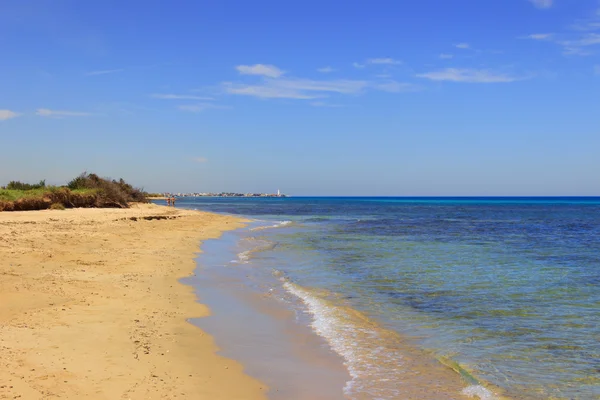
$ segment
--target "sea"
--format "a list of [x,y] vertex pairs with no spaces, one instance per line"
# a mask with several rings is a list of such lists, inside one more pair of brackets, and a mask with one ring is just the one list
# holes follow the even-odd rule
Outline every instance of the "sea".
[[[231,342],[245,346],[226,355],[234,357],[287,342],[279,337],[293,330],[317,337],[313,343],[333,361],[344,367],[342,372],[322,365],[306,368],[306,379],[313,382],[329,373],[342,399],[470,398],[491,399],[600,399],[600,197],[415,198],[375,197],[180,198],[177,207],[243,216],[249,220],[248,226],[209,244],[198,258],[199,270],[189,283],[197,286],[201,303],[206,299],[216,318],[230,309],[238,309],[240,326],[234,329],[221,319],[221,329],[241,333],[244,338],[230,337]],[[269,359],[254,366],[250,355],[243,363],[262,380],[270,374],[293,374],[303,368],[290,365],[269,369]],[[277,320],[280,311],[291,318],[293,327],[279,328],[268,320]],[[228,303],[222,293],[239,293],[237,305]],[[255,310],[252,319],[243,323],[244,307]],[[250,326],[264,317],[265,321],[258,330]],[[211,332],[210,318],[200,324]],[[422,385],[425,395],[416,393],[415,385]],[[278,398],[296,398],[288,393]]]

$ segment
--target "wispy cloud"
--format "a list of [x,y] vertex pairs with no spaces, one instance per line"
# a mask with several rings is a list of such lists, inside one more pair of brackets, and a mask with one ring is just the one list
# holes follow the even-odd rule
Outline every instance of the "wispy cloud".
[[556,42],[563,47],[563,54],[568,55],[574,55],[585,56],[593,54],[593,51],[586,49],[591,46],[600,45],[600,34],[594,33],[588,33],[576,39],[570,40],[564,40]]
[[218,105],[210,103],[195,103],[197,104],[193,104],[179,105],[178,108],[179,110],[184,111],[195,113],[199,113],[209,109],[228,109],[231,107],[220,105]]
[[391,58],[371,58],[366,60],[362,63],[355,62],[352,64],[354,68],[361,69],[365,68],[368,65],[388,65],[386,66],[395,65],[400,65],[404,62]]
[[67,111],[63,110],[53,110],[42,108],[36,110],[36,115],[44,117],[52,117],[56,118],[69,117],[90,116],[93,114],[86,112]]
[[197,163],[207,163],[208,161],[208,159],[204,157],[197,157],[193,158],[193,161]]
[[370,84],[370,88],[371,87],[377,90],[394,93],[407,92],[413,92],[421,89],[416,85],[408,83],[400,82],[393,80],[388,80],[381,82],[374,82]]
[[465,83],[503,83],[516,81],[522,79],[503,73],[498,73],[488,70],[466,69],[447,68],[442,70],[415,75],[418,77],[436,81],[464,82]]
[[89,76],[104,75],[109,74],[116,73],[124,71],[124,69],[113,69],[109,70],[100,70],[88,72],[84,75]]
[[10,119],[15,118],[21,115],[22,114],[6,109],[0,109],[0,121],[2,121]]
[[549,33],[540,33],[536,34],[531,34],[526,36],[525,38],[535,40],[547,40],[552,38],[553,36],[553,34]]
[[393,59],[394,58],[372,58],[367,60],[366,61],[367,64],[384,65],[398,65],[402,64],[402,61]]
[[600,34],[594,33],[589,33],[576,40],[572,40],[562,41],[558,43],[567,46],[582,47],[600,44]]
[[214,100],[213,98],[209,97],[190,95],[165,94],[152,94],[151,96],[152,98],[170,100]]
[[284,71],[280,70],[280,69],[273,65],[259,64],[253,65],[240,65],[235,67],[239,73],[246,75],[255,75],[264,76],[272,78],[277,78],[283,75]]
[[542,9],[546,9],[551,8],[553,4],[553,0],[527,0],[531,3],[536,7]]
[[314,99],[323,96],[312,94],[307,94],[300,91],[268,85],[262,84],[255,85],[237,84],[229,82],[224,82],[224,90],[229,94],[250,96],[267,99],[268,98],[308,99]]
[[445,54],[443,53],[439,55],[439,58],[442,59],[452,59],[454,56],[451,54]]
[[600,8],[597,8],[590,17],[582,19],[577,20],[577,21],[569,27],[572,29],[578,31],[593,31],[600,30]]
[[466,43],[462,42],[464,43],[458,43],[454,45],[456,48],[463,49],[470,49],[471,47],[469,43]]
[[318,72],[325,73],[330,73],[336,71],[335,69],[329,66],[321,68],[319,68],[317,70]]
[[314,107],[334,108],[339,108],[344,107],[343,105],[327,103],[322,101],[313,101],[315,102],[310,102],[309,104]]
[[262,98],[314,99],[324,97],[327,93],[350,94],[357,94],[367,87],[367,82],[358,80],[317,80],[293,78],[287,79],[265,79],[262,83],[251,85],[226,82],[224,86],[225,91],[231,94],[252,96]]

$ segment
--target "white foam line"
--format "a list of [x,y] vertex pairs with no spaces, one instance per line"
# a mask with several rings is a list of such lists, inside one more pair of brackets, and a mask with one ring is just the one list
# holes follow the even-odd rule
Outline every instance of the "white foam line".
[[471,397],[477,397],[481,400],[498,400],[498,398],[490,391],[486,388],[480,385],[471,385],[462,390],[462,394]]
[[[308,293],[300,287],[289,282],[285,281],[283,286],[292,294],[298,297],[304,302],[313,318],[311,325],[315,332],[326,340],[335,352],[344,358],[345,364],[352,379],[345,384],[344,392],[349,396],[356,390],[364,389],[369,392],[368,388],[362,386],[382,379],[382,371],[376,371],[377,366],[371,363],[378,355],[378,348],[365,357],[360,355],[357,349],[362,348],[359,337],[371,341],[377,341],[379,338],[376,332],[366,329],[362,329],[349,322],[345,321],[344,315],[340,315],[341,310],[330,306],[323,300]],[[398,363],[398,354],[394,354]],[[364,346],[361,350],[365,350]]]
[[[379,370],[376,359],[391,359],[397,368],[402,368],[402,356],[398,353],[388,351],[381,347],[377,347],[368,351],[368,346],[363,346],[365,341],[373,344],[381,339],[376,331],[362,328],[347,320],[348,316],[344,315],[344,311],[330,305],[325,301],[309,293],[301,287],[290,282],[280,277],[286,290],[303,301],[313,318],[311,325],[315,332],[326,340],[333,350],[344,358],[345,364],[352,379],[345,384],[344,392],[350,397],[355,391],[370,395],[375,399],[380,399],[381,392],[372,385],[378,382],[389,381],[389,371]],[[494,394],[481,385],[471,385],[462,390],[462,394],[473,398],[477,397],[482,400],[499,400]],[[367,353],[360,354],[356,349],[367,350]],[[401,392],[397,392],[392,395],[394,399]],[[391,393],[387,392],[384,398],[388,398]]]
[[268,229],[277,228],[288,226],[292,224],[292,221],[282,221],[274,225],[268,226],[263,226],[250,229],[250,231],[256,231]]
[[247,250],[238,254],[238,258],[240,263],[248,263],[250,256],[251,250]]

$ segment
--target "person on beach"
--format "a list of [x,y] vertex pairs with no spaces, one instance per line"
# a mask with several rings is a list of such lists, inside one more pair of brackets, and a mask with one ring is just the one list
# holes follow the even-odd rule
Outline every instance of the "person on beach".
[[166,198],[167,206],[170,206],[171,204],[171,198],[169,197]]
[[174,196],[172,199],[172,206],[176,206],[175,205],[176,198]]

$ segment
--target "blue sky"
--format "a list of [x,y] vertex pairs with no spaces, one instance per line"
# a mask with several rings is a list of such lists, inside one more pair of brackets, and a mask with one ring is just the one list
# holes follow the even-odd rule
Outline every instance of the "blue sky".
[[5,0],[0,2],[0,185],[12,179],[60,183],[85,170],[116,178],[122,177],[151,191],[282,191],[295,195],[600,195],[600,2],[596,0],[435,0],[322,1],[51,1]]

